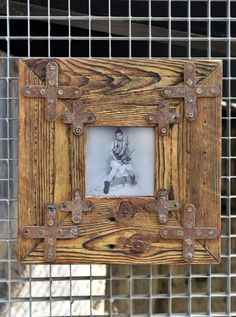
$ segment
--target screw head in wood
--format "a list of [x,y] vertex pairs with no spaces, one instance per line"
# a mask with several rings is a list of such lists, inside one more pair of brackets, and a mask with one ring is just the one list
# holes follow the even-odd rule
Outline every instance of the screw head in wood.
[[31,94],[30,93],[30,90],[28,88],[24,88],[26,89],[24,90],[27,95]]
[[48,222],[48,225],[51,226],[55,223],[54,222],[51,218]]
[[193,112],[189,112],[188,115],[189,118],[193,118],[194,117],[194,113]]
[[192,86],[193,82],[191,79],[187,79],[189,80],[187,82],[189,86]]
[[75,132],[78,136],[81,132],[81,129],[80,128],[76,128],[75,131]]
[[47,240],[50,245],[54,244],[53,243],[53,239],[52,238],[48,238],[48,240]]
[[190,239],[186,239],[185,242],[189,245],[193,244],[192,243],[192,240]]
[[187,261],[191,261],[193,258],[193,254],[190,252],[188,252],[188,253],[184,255],[184,256]]
[[186,225],[186,226],[188,229],[192,228],[193,224],[192,222],[188,222]]
[[48,98],[48,102],[51,104],[54,103],[54,99],[50,98],[49,100]]
[[70,229],[70,233],[74,236],[78,236],[79,232],[79,229],[76,227],[74,227]]
[[213,229],[208,232],[209,236],[213,237],[216,236],[217,233],[216,230]]

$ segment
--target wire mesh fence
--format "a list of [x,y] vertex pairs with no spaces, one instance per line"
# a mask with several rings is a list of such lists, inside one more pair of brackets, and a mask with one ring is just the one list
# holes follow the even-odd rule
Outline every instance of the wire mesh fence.
[[[2,316],[10,317],[27,316],[175,316],[236,316],[236,124],[236,1],[181,1],[129,0],[69,0],[65,1],[15,0],[0,0],[0,173],[0,311]],[[220,265],[204,265],[196,266],[140,265],[136,266],[118,265],[107,266],[103,265],[20,265],[16,261],[17,205],[17,154],[18,70],[17,61],[20,56],[33,57],[125,57],[215,59],[222,59],[224,67],[222,113],[223,126],[222,141],[222,261]]]

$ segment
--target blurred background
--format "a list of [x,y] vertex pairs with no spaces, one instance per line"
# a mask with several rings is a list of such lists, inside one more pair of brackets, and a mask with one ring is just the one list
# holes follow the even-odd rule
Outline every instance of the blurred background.
[[[236,1],[206,1],[105,0],[0,0],[0,315],[5,317],[46,316],[228,316],[236,316],[236,124]],[[16,263],[17,191],[17,162],[18,71],[17,60],[21,57],[125,57],[215,59],[223,60],[222,143],[222,261],[220,265],[202,265],[170,266],[140,265],[136,266],[118,265],[107,266],[103,265],[21,265]]]

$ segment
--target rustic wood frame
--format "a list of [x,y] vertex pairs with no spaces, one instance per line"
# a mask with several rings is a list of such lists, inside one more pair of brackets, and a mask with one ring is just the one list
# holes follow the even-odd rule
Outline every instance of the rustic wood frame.
[[[71,213],[59,210],[61,202],[72,199],[73,190],[78,189],[84,198],[85,190],[85,157],[86,131],[80,137],[74,134],[70,125],[66,125],[59,119],[54,122],[45,121],[43,98],[27,98],[21,93],[24,85],[44,84],[45,66],[50,59],[21,59],[19,63],[19,191],[18,260],[23,263],[44,263],[44,242],[39,239],[26,239],[21,236],[22,226],[42,225],[45,205],[50,202],[56,205],[58,212],[58,224],[63,225],[74,225],[71,220]],[[197,226],[214,226],[220,233],[221,149],[221,105],[222,65],[221,61],[193,61],[196,68],[197,83],[219,86],[220,94],[214,98],[198,98],[197,102],[198,110],[197,119],[191,122],[187,121],[184,117],[183,101],[179,99],[168,99],[170,107],[179,113],[181,120],[171,128],[169,134],[161,136],[155,126],[155,197],[160,188],[168,189],[174,199],[180,202],[182,206],[193,203],[197,209],[196,222]],[[81,86],[82,94],[79,98],[86,106],[87,110],[96,116],[96,121],[91,126],[153,126],[144,117],[156,111],[157,107],[164,99],[161,94],[161,89],[166,86],[181,85],[183,78],[183,71],[186,60],[130,59],[51,59],[59,64],[59,84]],[[131,198],[140,209],[133,218],[126,222],[116,222],[112,213],[121,199],[117,198],[90,197],[95,206],[93,210],[83,214],[82,222],[78,225],[81,231],[79,239],[57,240],[57,257],[55,263],[81,263],[162,264],[166,263],[185,264],[182,254],[182,241],[163,240],[159,234],[161,228],[166,225],[158,223],[156,213],[144,209],[149,197]],[[195,257],[192,263],[220,263],[220,237],[213,240],[198,240],[195,245]],[[73,100],[57,100],[58,118],[72,107]],[[167,226],[179,226],[181,222],[181,211],[170,212]],[[135,252],[132,248],[135,238],[145,241],[145,252]]]

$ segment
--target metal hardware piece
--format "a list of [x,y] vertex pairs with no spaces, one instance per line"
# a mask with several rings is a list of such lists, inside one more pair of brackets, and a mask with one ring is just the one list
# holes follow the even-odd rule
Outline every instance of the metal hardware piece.
[[115,220],[118,222],[124,222],[128,221],[134,217],[135,215],[139,210],[138,206],[137,206],[129,200],[121,200],[123,201],[119,202],[117,207],[114,213]]
[[76,223],[76,224],[80,223],[82,219],[82,215],[83,211],[90,211],[94,208],[94,204],[90,201],[83,200],[78,190],[75,190],[73,194],[74,197],[73,200],[61,203],[61,210],[66,211],[71,211],[72,213],[72,222]]
[[153,235],[147,234],[149,235],[139,234],[133,234],[128,238],[124,240],[124,245],[123,247],[125,252],[129,254],[134,255],[142,254],[146,252],[149,252],[147,253],[154,251],[154,253],[156,252],[155,248],[153,248],[151,247],[151,243],[155,243],[160,242],[160,236],[158,235]]
[[168,190],[164,189],[160,189],[157,194],[157,199],[152,199],[148,201],[146,205],[146,209],[150,211],[156,211],[158,216],[158,222],[162,224],[167,222],[168,218],[168,212],[170,211],[179,210],[181,206],[177,201],[168,199],[169,194]]
[[67,112],[62,116],[62,121],[67,124],[72,124],[73,126],[73,130],[75,135],[80,135],[83,133],[84,129],[84,125],[87,123],[91,123],[97,120],[94,114],[89,112],[86,112],[85,107],[81,101],[77,100],[73,103],[73,111]]
[[188,204],[184,206],[183,215],[183,227],[165,227],[160,230],[160,234],[162,238],[167,239],[179,239],[183,240],[183,258],[185,262],[192,262],[194,258],[195,254],[195,240],[202,240],[215,239],[220,235],[216,228],[212,227],[195,227],[195,219],[196,209],[193,204]]
[[44,239],[44,257],[46,262],[54,262],[56,259],[56,239],[76,239],[79,235],[79,228],[75,226],[57,226],[57,214],[55,206],[52,204],[47,204],[45,211],[44,218],[44,226],[24,226],[21,231],[24,238],[35,239]]
[[57,117],[56,112],[56,105],[57,99],[65,99],[78,98],[81,94],[81,89],[76,86],[59,86],[58,81],[58,64],[55,62],[49,62],[46,66],[46,85],[25,85],[23,88],[23,94],[25,97],[38,98],[45,98],[45,116],[48,121],[55,121]]
[[164,136],[164,135],[168,134],[170,126],[171,125],[176,124],[180,121],[180,117],[178,113],[175,111],[170,111],[169,108],[169,104],[166,100],[158,106],[157,111],[146,116],[145,117],[148,123],[158,125],[158,127],[160,135]]
[[186,63],[184,66],[184,86],[170,86],[166,87],[161,90],[162,96],[165,98],[184,98],[185,116],[187,120],[192,121],[196,119],[197,113],[197,98],[202,97],[216,97],[219,93],[219,88],[215,85],[197,85],[196,80],[196,76],[195,65],[192,63]]

